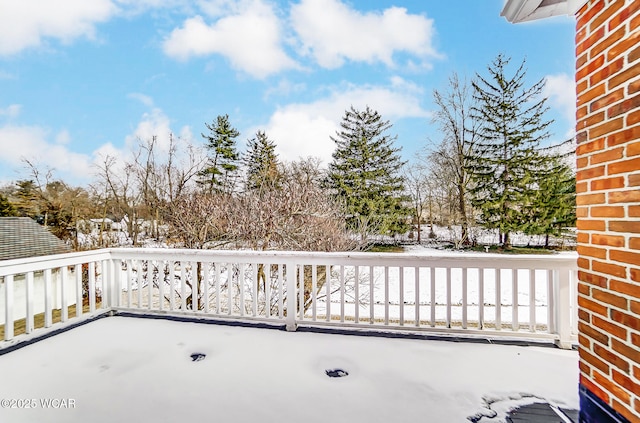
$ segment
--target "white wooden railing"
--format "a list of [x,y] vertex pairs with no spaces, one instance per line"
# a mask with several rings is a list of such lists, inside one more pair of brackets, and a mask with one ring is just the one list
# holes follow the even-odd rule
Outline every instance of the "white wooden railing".
[[568,349],[577,339],[576,256],[571,254],[523,256],[488,254],[413,255],[409,254],[274,252],[120,248],[0,262],[0,329],[4,328],[4,342],[0,339],[0,347],[13,344],[34,333],[50,330],[104,313],[119,312],[189,316],[205,319],[236,319],[284,324],[289,331],[302,326],[384,331],[427,331],[449,336],[546,340]]

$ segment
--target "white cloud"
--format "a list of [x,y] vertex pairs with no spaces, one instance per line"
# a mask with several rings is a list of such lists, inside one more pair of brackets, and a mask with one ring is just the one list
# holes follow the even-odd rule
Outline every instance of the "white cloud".
[[[392,78],[391,86],[363,86],[347,85],[332,89],[328,96],[311,103],[298,103],[279,108],[272,116],[266,126],[253,128],[248,131],[250,138],[259,129],[264,129],[269,138],[275,141],[280,158],[286,160],[295,160],[300,157],[317,156],[326,164],[330,162],[335,146],[329,137],[335,135],[345,111],[352,106],[358,110],[363,110],[368,106],[381,114],[383,119],[388,120],[393,124],[397,119],[418,117],[429,118],[429,113],[420,106],[421,91],[417,86],[400,78]],[[390,135],[394,135],[392,127]]]
[[423,61],[430,58],[439,56],[432,44],[434,33],[433,20],[421,15],[408,14],[405,8],[391,7],[380,13],[362,13],[350,8],[339,0],[303,0],[291,8],[291,22],[301,40],[304,52],[313,56],[320,66],[327,68],[336,68],[341,66],[345,60],[370,63],[381,62],[389,66],[394,66],[393,56],[397,52],[405,52],[418,57]]
[[[55,170],[62,179],[70,178],[74,181],[81,180],[86,181],[86,177],[92,173],[91,160],[89,156],[71,151],[68,146],[58,143],[55,136],[52,141],[50,131],[34,126],[23,126],[7,125],[0,128],[0,150],[4,151],[0,158],[0,163],[8,168],[16,170],[23,167],[23,158]],[[62,131],[59,135],[66,132]]]
[[18,116],[20,114],[22,106],[18,104],[12,104],[5,108],[0,108],[0,116],[5,116],[10,118],[14,118]]
[[48,38],[53,38],[65,42],[69,42],[76,38],[82,37],[93,38],[95,34],[95,25],[112,17],[117,10],[116,6],[109,0],[63,0],[51,1],[29,0],[0,0],[0,55],[9,55],[17,53],[27,48],[40,46]]
[[139,93],[129,93],[127,97],[138,101],[144,105],[148,107],[153,107],[154,103],[152,98],[150,96]]
[[262,78],[283,70],[296,67],[296,63],[285,53],[282,47],[281,25],[279,20],[271,6],[260,0],[248,0],[242,2],[242,11],[225,16],[210,24],[206,23],[202,16],[196,16],[186,20],[180,28],[174,29],[164,42],[163,47],[165,54],[179,60],[186,60],[194,56],[206,56],[214,54],[219,54],[227,58],[233,67],[257,78]]
[[550,106],[556,109],[575,127],[576,101],[576,87],[574,78],[567,74],[563,73],[555,75],[549,75],[545,77],[546,83],[542,95],[549,98]]

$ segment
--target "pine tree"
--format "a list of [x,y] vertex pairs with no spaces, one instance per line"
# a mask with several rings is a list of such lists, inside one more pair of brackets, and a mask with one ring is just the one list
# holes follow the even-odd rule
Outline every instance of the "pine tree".
[[267,186],[276,186],[280,175],[277,156],[275,152],[275,143],[267,137],[264,131],[258,131],[255,137],[248,141],[248,149],[244,157],[244,161],[246,172],[246,190],[258,189]]
[[536,191],[523,211],[527,219],[523,231],[530,235],[545,235],[545,247],[549,247],[549,236],[561,236],[564,228],[574,225],[576,220],[575,205],[576,183],[574,171],[566,162],[566,155],[558,154],[553,152],[555,146],[547,150],[546,154],[541,154],[541,159],[534,184]]
[[206,167],[199,174],[200,178],[199,182],[206,186],[207,190],[211,193],[215,191],[220,192],[229,192],[233,187],[235,173],[238,167],[239,154],[236,149],[236,138],[241,134],[230,124],[228,115],[219,115],[214,123],[205,125],[210,132],[208,135],[201,134],[207,143],[206,146],[210,153]]
[[13,205],[4,195],[0,194],[0,217],[6,217],[17,216],[17,212],[14,206]]
[[499,230],[501,246],[506,248],[510,245],[509,234],[514,231],[523,230],[526,225],[526,213],[523,213],[523,206],[530,202],[535,193],[536,171],[540,163],[540,156],[538,150],[540,142],[549,136],[547,129],[551,122],[544,120],[544,114],[548,109],[545,98],[540,99],[544,83],[544,79],[527,88],[523,85],[526,73],[524,60],[510,79],[505,73],[510,60],[500,54],[488,68],[490,78],[486,79],[477,74],[477,81],[473,83],[474,97],[478,105],[473,108],[474,117],[479,123],[478,137],[473,154],[468,157],[468,170],[471,176],[472,186],[470,191],[473,206],[479,211],[479,221],[485,227]]
[[408,218],[412,213],[405,205],[407,201],[404,195],[404,180],[400,173],[401,169],[404,164],[399,155],[400,149],[392,146],[396,138],[385,134],[392,126],[388,121],[384,121],[379,113],[367,107],[364,111],[359,111],[351,107],[345,114],[341,123],[341,128],[332,139],[336,144],[333,160],[329,166],[328,183],[344,206],[349,229],[360,234],[362,242],[368,235],[377,234],[393,235],[404,232],[408,229]]

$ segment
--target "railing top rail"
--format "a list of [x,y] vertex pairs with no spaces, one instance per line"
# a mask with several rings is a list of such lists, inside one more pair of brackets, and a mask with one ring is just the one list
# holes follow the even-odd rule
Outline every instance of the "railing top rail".
[[448,255],[437,255],[402,253],[334,252],[271,251],[233,250],[198,250],[176,249],[124,248],[110,249],[113,258],[124,260],[129,259],[212,261],[236,263],[247,262],[280,263],[292,262],[307,264],[319,264],[380,266],[385,265],[397,266],[477,268],[532,268],[551,269],[576,268],[577,254],[572,253],[549,255],[507,255],[487,253],[463,253],[453,252]]
[[99,250],[93,250],[60,254],[55,255],[41,256],[0,261],[0,277],[12,274],[29,272],[58,267],[67,266],[84,263],[91,261],[105,260],[110,258],[111,252],[107,249],[101,249]]

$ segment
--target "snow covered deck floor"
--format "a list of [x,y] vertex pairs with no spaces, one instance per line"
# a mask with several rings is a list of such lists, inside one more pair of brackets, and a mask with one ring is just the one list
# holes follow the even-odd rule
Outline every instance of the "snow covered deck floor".
[[[518,405],[547,402],[554,407],[578,409],[578,352],[541,347],[527,347],[294,332],[124,317],[112,317],[101,319],[0,356],[0,422],[193,422],[210,421],[233,422],[399,422],[468,422],[471,416],[481,422],[505,421],[507,411]],[[329,378],[325,370],[342,368],[350,374],[340,378]],[[207,354],[202,361],[192,361],[192,353]]]

